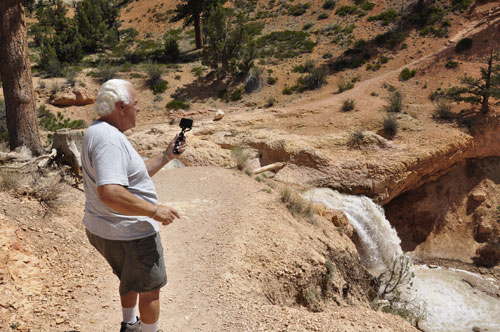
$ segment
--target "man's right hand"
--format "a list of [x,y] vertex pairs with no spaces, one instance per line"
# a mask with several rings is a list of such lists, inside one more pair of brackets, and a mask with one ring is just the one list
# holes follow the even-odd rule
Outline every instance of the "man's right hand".
[[157,207],[157,211],[156,215],[153,220],[155,220],[162,223],[165,227],[166,226],[173,222],[176,218],[180,218],[180,216],[178,212],[174,209],[167,206],[159,205]]

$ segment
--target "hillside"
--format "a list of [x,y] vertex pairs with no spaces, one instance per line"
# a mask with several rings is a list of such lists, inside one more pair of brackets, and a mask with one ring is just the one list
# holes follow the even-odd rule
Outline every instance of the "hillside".
[[[314,219],[292,215],[279,196],[283,187],[293,188],[299,192],[315,187],[328,187],[347,194],[366,195],[382,206],[388,219],[398,232],[403,250],[416,262],[458,268],[488,276],[500,286],[498,237],[500,233],[500,111],[492,101],[489,114],[480,114],[478,108],[450,97],[446,115],[438,113],[438,99],[461,85],[463,75],[479,76],[490,48],[500,42],[500,8],[497,1],[479,0],[462,9],[454,7],[467,1],[432,1],[436,8],[409,24],[398,25],[396,15],[410,15],[414,1],[373,1],[336,1],[333,8],[324,0],[248,1],[250,22],[265,23],[260,38],[285,29],[302,38],[293,46],[276,41],[262,46],[255,62],[263,85],[260,90],[246,94],[244,77],[218,79],[201,63],[200,52],[194,50],[193,27],[170,22],[177,1],[139,0],[125,2],[120,13],[121,29],[135,28],[138,33],[128,50],[116,49],[86,56],[76,68],[76,88],[90,103],[74,106],[75,94],[66,77],[48,78],[35,67],[34,83],[38,106],[73,120],[83,119],[88,126],[95,117],[91,103],[99,88],[102,67],[114,68],[117,76],[131,81],[139,93],[138,127],[126,133],[132,143],[145,158],[159,152],[178,130],[178,119],[185,116],[194,118],[195,127],[188,134],[189,149],[180,159],[188,167],[163,171],[154,180],[162,201],[179,209],[184,217],[162,230],[170,283],[162,296],[162,328],[168,331],[416,331],[400,317],[371,309],[374,285],[368,285],[370,277],[360,263],[360,240],[348,225],[338,225],[337,219],[317,206]],[[107,331],[115,328],[120,315],[114,277],[86,241],[81,223],[84,203],[82,188],[68,173],[18,173],[7,166],[2,168],[0,202],[0,331]],[[166,91],[156,94],[148,87],[148,47],[162,47],[164,34],[177,35],[182,60],[160,65],[168,85]],[[309,75],[299,67],[324,68],[325,82],[318,89],[300,91],[299,78]],[[334,264],[337,273],[331,278],[333,293],[316,301],[311,289],[324,292],[329,262]],[[231,150],[241,147],[248,153],[247,175],[240,171]],[[280,161],[284,167],[261,175],[251,175],[250,170]],[[386,111],[396,90],[402,94],[400,111]],[[177,98],[190,104],[188,109],[169,109],[166,104]],[[457,53],[456,46],[464,37],[473,40],[470,48]],[[137,63],[128,61],[131,51],[145,51]],[[311,51],[300,51],[308,39],[315,44]],[[50,191],[38,193],[42,177]],[[53,106],[57,99],[68,100],[69,106]],[[217,109],[226,113],[221,120],[213,121]],[[339,9],[348,6],[354,11],[341,16]],[[43,142],[48,142],[52,133],[43,129]],[[239,88],[242,92],[239,101],[230,98]],[[394,133],[387,129],[386,118],[392,119]],[[391,32],[405,38],[393,43]],[[32,47],[32,57],[36,61],[40,50]],[[405,81],[400,75],[406,67],[410,75]],[[344,108],[347,101],[353,109]]]

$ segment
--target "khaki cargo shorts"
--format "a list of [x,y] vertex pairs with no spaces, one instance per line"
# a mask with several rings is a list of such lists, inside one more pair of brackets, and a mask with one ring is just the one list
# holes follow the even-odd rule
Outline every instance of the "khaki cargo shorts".
[[111,240],[105,239],[93,234],[86,230],[87,236],[90,242],[108,262],[114,273],[120,280],[119,292],[122,297],[132,291],[139,293],[146,292],[158,289],[167,284],[167,278],[163,254],[163,250],[159,232],[152,236],[136,240],[126,241]]

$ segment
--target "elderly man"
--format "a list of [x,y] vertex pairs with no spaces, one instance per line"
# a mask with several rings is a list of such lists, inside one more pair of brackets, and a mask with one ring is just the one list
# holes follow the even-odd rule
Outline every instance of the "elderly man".
[[[128,81],[112,79],[103,84],[97,97],[95,109],[100,118],[89,127],[85,134],[82,149],[83,180],[86,198],[85,214],[83,220],[89,241],[108,262],[120,281],[119,291],[123,315],[120,332],[157,332],[160,309],[159,293],[161,287],[167,284],[167,280],[158,223],[165,225],[172,223],[180,215],[173,208],[158,204],[156,192],[151,177],[155,174],[170,160],[182,153],[186,146],[184,141],[178,146],[179,154],[174,154],[175,138],[163,153],[144,161],[129,142],[123,132],[134,127],[139,109],[135,90]],[[139,306],[140,320],[136,315],[137,299]]]

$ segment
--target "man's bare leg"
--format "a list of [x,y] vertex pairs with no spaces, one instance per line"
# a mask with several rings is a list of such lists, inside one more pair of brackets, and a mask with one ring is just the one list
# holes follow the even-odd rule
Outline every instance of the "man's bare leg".
[[121,303],[122,307],[127,308],[131,308],[136,306],[137,302],[137,298],[138,294],[136,292],[132,291],[130,291],[130,292],[123,296],[120,296]]
[[139,310],[143,324],[143,332],[157,332],[159,320],[160,312],[160,288],[152,291],[139,293]]
[[138,295],[135,291],[131,291],[124,296],[120,296],[121,303],[122,307],[123,322],[131,324],[133,324],[137,321],[136,316],[136,308]]

